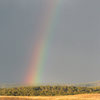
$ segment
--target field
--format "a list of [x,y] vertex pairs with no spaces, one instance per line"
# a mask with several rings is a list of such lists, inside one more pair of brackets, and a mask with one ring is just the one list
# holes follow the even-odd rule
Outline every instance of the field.
[[100,94],[78,94],[80,95],[76,95],[62,96],[35,96],[31,97],[23,96],[2,96],[1,95],[0,100],[100,100]]

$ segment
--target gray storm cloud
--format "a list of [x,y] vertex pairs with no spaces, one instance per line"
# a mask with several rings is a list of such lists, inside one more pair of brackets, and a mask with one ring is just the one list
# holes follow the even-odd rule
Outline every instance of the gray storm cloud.
[[[62,0],[60,9],[57,24],[54,30],[55,36],[54,34],[53,40],[48,52],[49,54],[43,74],[43,82],[48,82],[46,83],[53,82],[64,82],[71,83],[82,82],[95,81],[99,80],[100,72],[99,73],[100,67],[100,60],[99,62],[100,56],[100,27],[100,4],[100,0]],[[0,0],[0,83],[18,83],[22,82],[23,79],[28,65],[32,50],[31,48],[35,46],[35,40],[38,34],[36,34],[38,29],[40,28],[40,24],[39,26],[41,20],[44,16],[44,11],[48,11],[47,6],[47,0]]]

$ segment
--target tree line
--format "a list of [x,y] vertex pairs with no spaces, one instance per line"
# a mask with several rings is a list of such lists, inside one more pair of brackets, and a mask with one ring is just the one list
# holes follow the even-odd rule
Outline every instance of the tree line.
[[1,88],[0,91],[0,95],[5,96],[53,96],[68,95],[83,94],[86,93],[100,93],[100,87],[82,87],[68,86],[35,86],[33,87],[23,87],[9,88]]

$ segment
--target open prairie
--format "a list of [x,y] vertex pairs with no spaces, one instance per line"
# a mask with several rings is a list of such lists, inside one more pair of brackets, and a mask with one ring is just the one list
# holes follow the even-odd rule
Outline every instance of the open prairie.
[[80,95],[76,95],[62,96],[35,96],[31,97],[23,96],[15,96],[17,97],[13,96],[2,96],[1,95],[0,100],[100,100],[100,94],[78,94]]

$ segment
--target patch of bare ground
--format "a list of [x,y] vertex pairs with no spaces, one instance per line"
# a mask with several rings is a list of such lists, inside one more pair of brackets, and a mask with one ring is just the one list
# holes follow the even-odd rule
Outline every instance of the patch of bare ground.
[[80,95],[76,95],[62,96],[35,96],[31,97],[25,96],[2,96],[1,95],[0,100],[100,100],[100,94],[78,94]]

